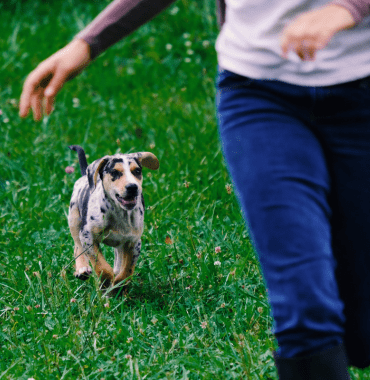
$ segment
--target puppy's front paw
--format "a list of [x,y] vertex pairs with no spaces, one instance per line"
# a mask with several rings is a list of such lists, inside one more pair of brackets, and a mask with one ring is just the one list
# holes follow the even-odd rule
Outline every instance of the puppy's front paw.
[[74,276],[79,279],[84,281],[88,279],[92,273],[92,270],[90,266],[86,266],[81,268],[74,273]]

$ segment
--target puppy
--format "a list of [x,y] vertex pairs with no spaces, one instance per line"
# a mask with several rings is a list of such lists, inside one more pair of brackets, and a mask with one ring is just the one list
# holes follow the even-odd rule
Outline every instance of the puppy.
[[[145,152],[126,154],[117,154],[99,159],[88,165],[84,150],[80,146],[74,145],[68,148],[77,152],[82,176],[75,183],[69,209],[68,224],[75,244],[74,253],[76,270],[74,276],[82,280],[88,279],[92,272],[90,262],[97,275],[101,279],[103,288],[122,283],[127,284],[127,279],[133,275],[135,266],[140,254],[144,217],[144,200],[142,192],[142,166],[156,171],[159,167],[159,162],[156,156],[149,152]],[[114,248],[115,256],[113,269],[104,258],[99,247],[101,242]]]

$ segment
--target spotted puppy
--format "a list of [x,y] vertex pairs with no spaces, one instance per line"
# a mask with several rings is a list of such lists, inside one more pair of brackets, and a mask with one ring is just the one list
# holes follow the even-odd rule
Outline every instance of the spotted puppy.
[[[74,253],[76,270],[74,275],[81,280],[85,280],[93,273],[88,261],[101,279],[103,288],[118,284],[133,275],[136,262],[140,254],[144,215],[144,200],[142,192],[142,166],[154,170],[158,169],[159,165],[157,157],[149,152],[125,154],[117,154],[99,159],[88,165],[84,150],[80,146],[75,145],[68,147],[72,150],[77,151],[79,160],[82,177],[75,182],[70,205],[68,218],[69,226],[75,244]],[[114,269],[107,263],[99,248],[101,242],[115,249]]]

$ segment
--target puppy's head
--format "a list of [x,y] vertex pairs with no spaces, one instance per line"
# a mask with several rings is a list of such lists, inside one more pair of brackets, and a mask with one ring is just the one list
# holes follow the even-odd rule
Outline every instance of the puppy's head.
[[118,154],[111,156],[106,156],[101,159],[94,171],[88,169],[87,173],[89,184],[91,191],[95,189],[98,179],[101,179],[105,192],[112,200],[116,205],[124,209],[129,210],[134,209],[137,204],[137,200],[140,199],[142,191],[142,166],[154,170],[159,169],[159,162],[156,156],[149,152],[139,152],[141,153],[122,154]]

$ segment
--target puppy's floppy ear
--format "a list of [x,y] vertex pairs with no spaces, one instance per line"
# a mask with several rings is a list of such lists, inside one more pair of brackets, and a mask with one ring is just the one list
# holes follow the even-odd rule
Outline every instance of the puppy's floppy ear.
[[97,178],[99,174],[102,180],[102,175],[104,168],[108,162],[109,160],[109,156],[105,156],[98,162],[97,166],[95,165],[89,165],[89,166],[87,170],[87,174],[90,191],[92,192],[95,190],[98,178]]
[[141,165],[152,170],[157,170],[159,167],[159,161],[157,157],[152,153],[148,152],[139,152],[141,153],[137,153],[136,156],[137,160],[139,161]]
[[109,156],[106,156],[102,158],[98,165],[98,166],[95,171],[93,179],[94,183],[94,188],[96,187],[97,181],[97,177],[99,173],[101,180],[103,179],[103,172],[104,168],[108,162],[109,160]]

